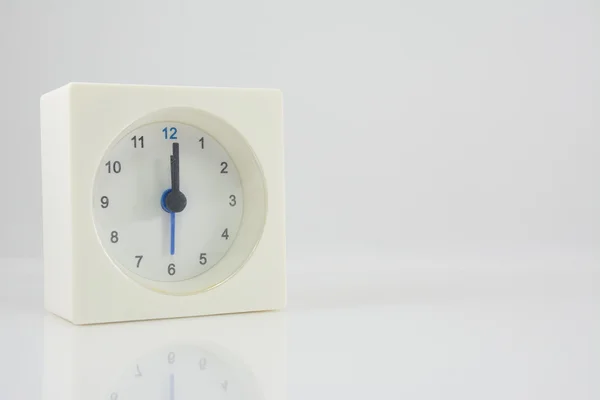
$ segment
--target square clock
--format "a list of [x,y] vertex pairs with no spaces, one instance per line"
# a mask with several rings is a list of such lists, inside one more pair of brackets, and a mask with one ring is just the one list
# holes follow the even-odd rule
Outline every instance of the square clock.
[[41,127],[45,306],[47,310],[76,324],[86,324],[281,309],[286,303],[282,96],[279,90],[72,83],[41,96]]

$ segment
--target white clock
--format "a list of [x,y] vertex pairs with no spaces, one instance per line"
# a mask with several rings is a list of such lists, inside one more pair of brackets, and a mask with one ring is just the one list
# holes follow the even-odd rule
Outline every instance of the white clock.
[[282,118],[281,93],[275,89],[232,89],[72,83],[41,97],[41,114],[45,286],[45,303],[48,310],[77,324],[239,312],[282,308],[285,303],[285,247]]

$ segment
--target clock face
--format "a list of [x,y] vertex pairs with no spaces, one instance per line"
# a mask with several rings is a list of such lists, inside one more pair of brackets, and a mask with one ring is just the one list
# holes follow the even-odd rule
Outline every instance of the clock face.
[[107,150],[97,169],[93,192],[93,216],[98,237],[106,253],[118,266],[147,279],[166,282],[183,281],[204,273],[216,265],[230,249],[239,231],[243,215],[243,191],[239,173],[233,160],[217,140],[196,127],[180,123],[167,121],[150,123],[137,128],[123,136]]
[[112,389],[109,395],[102,398],[109,400],[116,400],[209,399],[236,399],[261,400],[262,396],[252,371],[229,353],[210,351],[199,347],[183,345],[168,347],[142,357],[127,367],[121,378]]

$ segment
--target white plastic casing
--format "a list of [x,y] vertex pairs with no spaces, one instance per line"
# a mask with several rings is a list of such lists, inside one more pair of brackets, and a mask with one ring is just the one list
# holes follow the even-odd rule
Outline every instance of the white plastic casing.
[[[47,310],[76,324],[83,324],[281,309],[286,303],[285,258],[285,228],[282,105],[281,91],[271,89],[247,89],[72,83],[41,96],[41,128],[45,306]],[[215,116],[236,129],[251,148],[262,169],[267,196],[267,214],[262,235],[254,250],[237,273],[216,287],[190,295],[172,295],[150,290],[122,272],[105,253],[96,234],[92,213],[92,195],[95,173],[99,163],[108,147],[127,127],[147,115],[171,108],[196,109]]]

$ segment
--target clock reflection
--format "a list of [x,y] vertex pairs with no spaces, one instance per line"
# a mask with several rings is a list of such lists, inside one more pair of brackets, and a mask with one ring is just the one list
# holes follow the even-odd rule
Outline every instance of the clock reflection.
[[122,376],[112,389],[105,399],[113,400],[194,399],[237,399],[260,400],[264,398],[260,392],[256,378],[250,368],[225,349],[213,344],[201,346],[177,345],[167,346],[152,353],[143,356],[125,368]]
[[275,312],[225,316],[82,326],[75,326],[53,315],[46,315],[44,322],[44,353],[43,400],[82,400],[162,400],[211,399],[285,400],[285,333],[284,314]]

